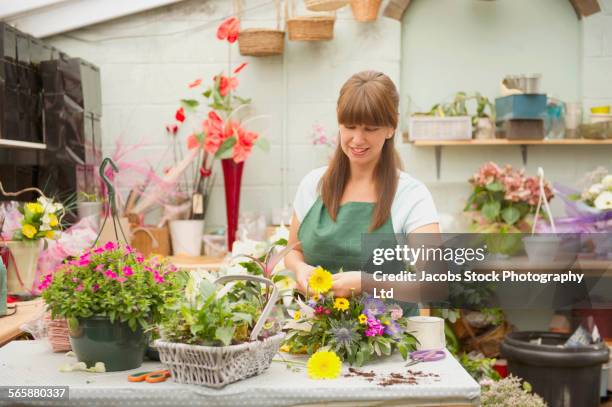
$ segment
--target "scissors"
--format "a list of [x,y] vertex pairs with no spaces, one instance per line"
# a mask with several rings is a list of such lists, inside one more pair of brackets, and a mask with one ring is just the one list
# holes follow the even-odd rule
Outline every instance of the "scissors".
[[147,371],[135,373],[128,376],[128,382],[141,382],[145,381],[149,383],[156,383],[166,381],[171,375],[169,370],[160,370],[156,371]]
[[421,362],[426,362],[437,361],[445,358],[445,354],[444,350],[438,349],[434,349],[430,350],[423,350],[415,351],[410,353],[410,357],[411,361],[405,365],[406,367],[414,365]]

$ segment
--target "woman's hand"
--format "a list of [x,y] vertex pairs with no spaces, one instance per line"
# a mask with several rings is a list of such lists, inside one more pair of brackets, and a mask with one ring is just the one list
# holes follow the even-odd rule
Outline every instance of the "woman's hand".
[[297,289],[301,292],[305,294],[307,293],[308,282],[313,270],[316,268],[305,263],[302,263],[298,268],[296,272],[296,277]]
[[349,297],[353,294],[357,295],[361,293],[362,288],[361,285],[362,273],[359,271],[349,271],[347,272],[337,273],[332,276],[332,289],[335,297]]

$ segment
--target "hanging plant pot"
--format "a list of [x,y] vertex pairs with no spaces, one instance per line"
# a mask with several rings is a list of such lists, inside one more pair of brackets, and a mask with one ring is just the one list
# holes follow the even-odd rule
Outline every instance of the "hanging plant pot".
[[304,0],[305,6],[308,10],[317,12],[324,11],[334,11],[341,8],[347,6],[350,0]]
[[333,31],[335,20],[335,16],[304,16],[300,17],[294,17],[287,20],[287,23],[289,35],[289,40],[294,41],[325,41],[333,39]]
[[351,8],[355,19],[360,22],[368,22],[375,21],[377,18],[381,3],[381,0],[351,0]]
[[240,54],[244,56],[253,56],[260,57],[283,54],[284,49],[284,42],[285,32],[280,30],[261,28],[251,28],[240,31],[238,39]]

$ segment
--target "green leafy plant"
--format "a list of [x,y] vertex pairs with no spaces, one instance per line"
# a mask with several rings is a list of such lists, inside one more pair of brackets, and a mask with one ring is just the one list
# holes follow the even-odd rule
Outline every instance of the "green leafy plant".
[[476,381],[480,381],[484,379],[488,379],[496,381],[500,379],[500,374],[492,367],[495,363],[496,359],[492,358],[478,357],[470,356],[472,355],[464,353],[456,357],[464,368]]
[[39,289],[54,318],[86,318],[94,316],[108,316],[112,323],[116,320],[127,323],[134,331],[138,325],[145,328],[160,321],[165,308],[177,300],[180,292],[181,273],[177,272],[175,268],[155,258],[148,260],[129,246],[121,246],[113,242],[108,242],[103,246],[85,251],[78,259],[68,261],[51,274],[43,277]]
[[[462,91],[456,93],[452,101],[447,103],[440,103],[433,105],[429,112],[424,114],[441,117],[464,116],[471,116],[472,126],[475,126],[479,118],[490,118],[493,122],[495,119],[495,106],[491,103],[487,97],[482,95],[478,92],[471,94]],[[468,106],[473,101],[476,103],[474,115],[470,115]]]
[[[220,295],[215,286],[207,280],[202,280],[198,283],[193,277],[187,285],[184,300],[173,305],[164,316],[161,326],[161,335],[164,340],[172,342],[211,346],[225,346],[242,343],[249,340],[251,332],[261,313],[262,305],[261,301],[251,300],[256,297],[235,296],[236,285],[230,292]],[[277,332],[278,324],[271,323],[265,327],[262,336],[269,336]]]

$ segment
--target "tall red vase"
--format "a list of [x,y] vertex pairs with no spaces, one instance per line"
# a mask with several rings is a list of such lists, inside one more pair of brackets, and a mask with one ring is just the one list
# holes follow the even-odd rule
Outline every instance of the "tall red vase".
[[226,203],[227,231],[227,238],[228,250],[231,252],[233,244],[236,239],[236,233],[238,226],[240,199],[241,180],[244,166],[244,162],[236,163],[231,159],[222,159],[221,162],[223,172]]

